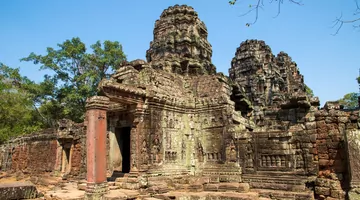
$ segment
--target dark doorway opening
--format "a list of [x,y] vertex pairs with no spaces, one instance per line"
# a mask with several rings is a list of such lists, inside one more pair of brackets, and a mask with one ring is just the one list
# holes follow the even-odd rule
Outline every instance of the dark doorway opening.
[[122,159],[122,173],[129,173],[130,171],[130,134],[131,128],[129,127],[123,127],[121,128],[116,128],[116,138],[118,142]]

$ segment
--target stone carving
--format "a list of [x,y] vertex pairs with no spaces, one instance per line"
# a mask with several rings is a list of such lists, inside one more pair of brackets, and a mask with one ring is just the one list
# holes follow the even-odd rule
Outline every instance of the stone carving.
[[197,148],[198,162],[203,162],[204,160],[204,155],[203,148],[200,142],[198,142]]
[[149,158],[148,153],[146,140],[143,140],[141,152],[143,161],[142,164],[148,164]]
[[227,144],[226,149],[226,161],[229,162],[236,162],[237,160],[236,156],[237,158],[236,148],[234,144],[234,141],[233,140],[229,140],[231,141]]
[[204,23],[199,19],[197,14],[192,7],[186,6],[177,6],[171,7],[163,11],[159,20],[155,22],[154,35],[154,40],[150,43],[150,47],[146,54],[147,61],[152,62],[154,68],[161,69],[170,72],[186,75],[215,74],[215,68],[211,62],[212,51],[211,46],[207,40],[207,29]]
[[159,163],[160,161],[160,155],[159,157],[160,149],[160,141],[158,135],[155,135],[152,146],[151,155],[152,153],[152,162],[155,163]]
[[[248,192],[249,186],[263,197],[278,199],[345,199],[343,186],[349,183],[354,196],[358,193],[360,176],[356,170],[360,165],[358,161],[359,147],[359,110],[343,110],[339,102],[328,102],[323,109],[319,109],[320,104],[317,98],[308,96],[305,92],[304,78],[300,73],[296,63],[286,53],[281,52],[275,56],[268,45],[259,40],[248,40],[241,43],[232,61],[228,77],[217,72],[211,61],[212,50],[207,38],[208,33],[206,27],[192,7],[176,5],[165,10],[155,24],[154,37],[146,54],[146,60],[136,60],[124,63],[110,78],[100,82],[99,88],[104,96],[89,98],[87,102],[87,109],[106,110],[107,114],[99,115],[100,119],[109,119],[112,128],[131,127],[130,138],[130,156],[131,174],[121,187],[139,187],[138,183],[130,183],[138,176],[145,176],[158,192],[163,189],[157,187],[165,182],[174,183],[175,187],[187,190],[220,192],[227,191],[242,191],[240,184],[245,184]],[[25,161],[34,161],[30,154],[29,159],[21,158],[20,147],[24,140],[30,144],[33,138],[14,140],[3,152],[8,153],[6,160],[12,160],[13,165],[26,169]],[[60,124],[55,143],[62,140],[76,140],[81,138]],[[85,153],[81,154],[75,152],[72,156],[84,157]],[[15,152],[11,151],[13,144],[17,147]],[[192,174],[196,176],[196,184],[192,179]],[[180,174],[183,180],[176,179]],[[51,163],[47,166],[55,166]]]
[[185,159],[186,153],[186,144],[184,140],[182,140],[181,147],[181,158],[182,160]]

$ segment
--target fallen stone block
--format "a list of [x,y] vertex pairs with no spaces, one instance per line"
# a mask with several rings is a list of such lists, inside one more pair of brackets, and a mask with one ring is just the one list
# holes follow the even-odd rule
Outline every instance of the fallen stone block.
[[28,182],[16,182],[12,183],[4,183],[0,184],[0,199],[3,200],[23,199],[33,199],[38,197],[38,193],[36,188],[32,183]]

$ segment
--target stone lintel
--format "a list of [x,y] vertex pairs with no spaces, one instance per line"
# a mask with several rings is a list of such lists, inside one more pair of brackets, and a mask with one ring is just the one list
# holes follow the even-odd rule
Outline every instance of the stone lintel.
[[89,97],[86,101],[86,109],[89,110],[96,109],[103,110],[107,110],[109,108],[110,102],[109,98],[104,96],[92,96],[94,97]]

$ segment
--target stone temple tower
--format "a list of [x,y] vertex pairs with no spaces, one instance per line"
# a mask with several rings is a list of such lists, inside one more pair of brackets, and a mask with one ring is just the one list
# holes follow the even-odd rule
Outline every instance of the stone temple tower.
[[[123,65],[108,79],[102,80],[98,87],[104,96],[91,98],[88,103],[89,115],[93,121],[103,119],[101,124],[93,123],[93,128],[101,127],[104,133],[107,127],[108,138],[100,137],[101,141],[89,136],[89,141],[101,147],[108,147],[108,157],[106,167],[109,171],[120,171],[126,174],[121,181],[121,187],[129,189],[146,188],[150,191],[165,192],[171,188],[193,191],[211,191],[220,192],[227,191],[240,192],[249,191],[249,185],[254,188],[272,189],[276,183],[279,187],[302,191],[296,194],[308,199],[311,195],[304,186],[308,176],[316,174],[312,156],[306,156],[305,152],[310,152],[311,145],[302,146],[302,140],[310,142],[310,134],[304,134],[303,126],[304,118],[310,110],[315,110],[319,102],[315,99],[311,101],[304,93],[303,77],[299,72],[296,65],[286,53],[280,53],[276,58],[272,53],[270,47],[262,41],[248,40],[242,43],[238,49],[232,62],[228,77],[216,72],[216,67],[211,63],[212,50],[207,38],[208,34],[206,27],[192,7],[175,5],[164,10],[155,24],[153,41],[146,53],[146,61],[137,59]],[[100,156],[88,156],[92,163],[101,163]],[[91,165],[89,169],[106,168],[102,165]],[[88,148],[89,155],[101,152]],[[104,179],[103,171],[98,176]],[[278,199],[284,199],[281,193]],[[87,180],[94,180],[91,175]],[[107,126],[103,125],[106,118]],[[96,117],[94,113],[102,114]],[[90,136],[94,131],[89,131]],[[89,188],[94,186],[89,183]]]
[[192,7],[186,6],[174,6],[164,10],[160,17],[160,19],[156,21],[154,31],[154,39],[150,44],[150,48],[146,53],[147,62],[151,62],[153,66],[162,69],[166,71],[184,75],[190,75],[215,74],[215,68],[211,62],[212,50],[211,46],[207,39],[208,33],[205,24],[199,19],[197,14]]
[[[206,27],[192,7],[176,5],[165,10],[155,24],[154,33],[154,39],[150,44],[150,48],[146,53],[147,61],[135,60],[122,67],[108,80],[103,80],[100,85],[102,92],[110,99],[111,105],[108,111],[110,138],[116,138],[128,133],[130,146],[128,157],[124,154],[116,156],[112,156],[109,162],[110,168],[122,170],[127,169],[131,172],[145,173],[149,176],[187,174],[208,176],[216,181],[234,181],[238,183],[241,181],[241,168],[237,161],[238,159],[234,131],[251,129],[251,123],[241,117],[240,113],[234,111],[234,102],[230,100],[231,88],[228,77],[216,73],[215,67],[211,62],[212,49],[210,44],[207,40],[207,31]],[[116,152],[116,139],[111,142]]]

